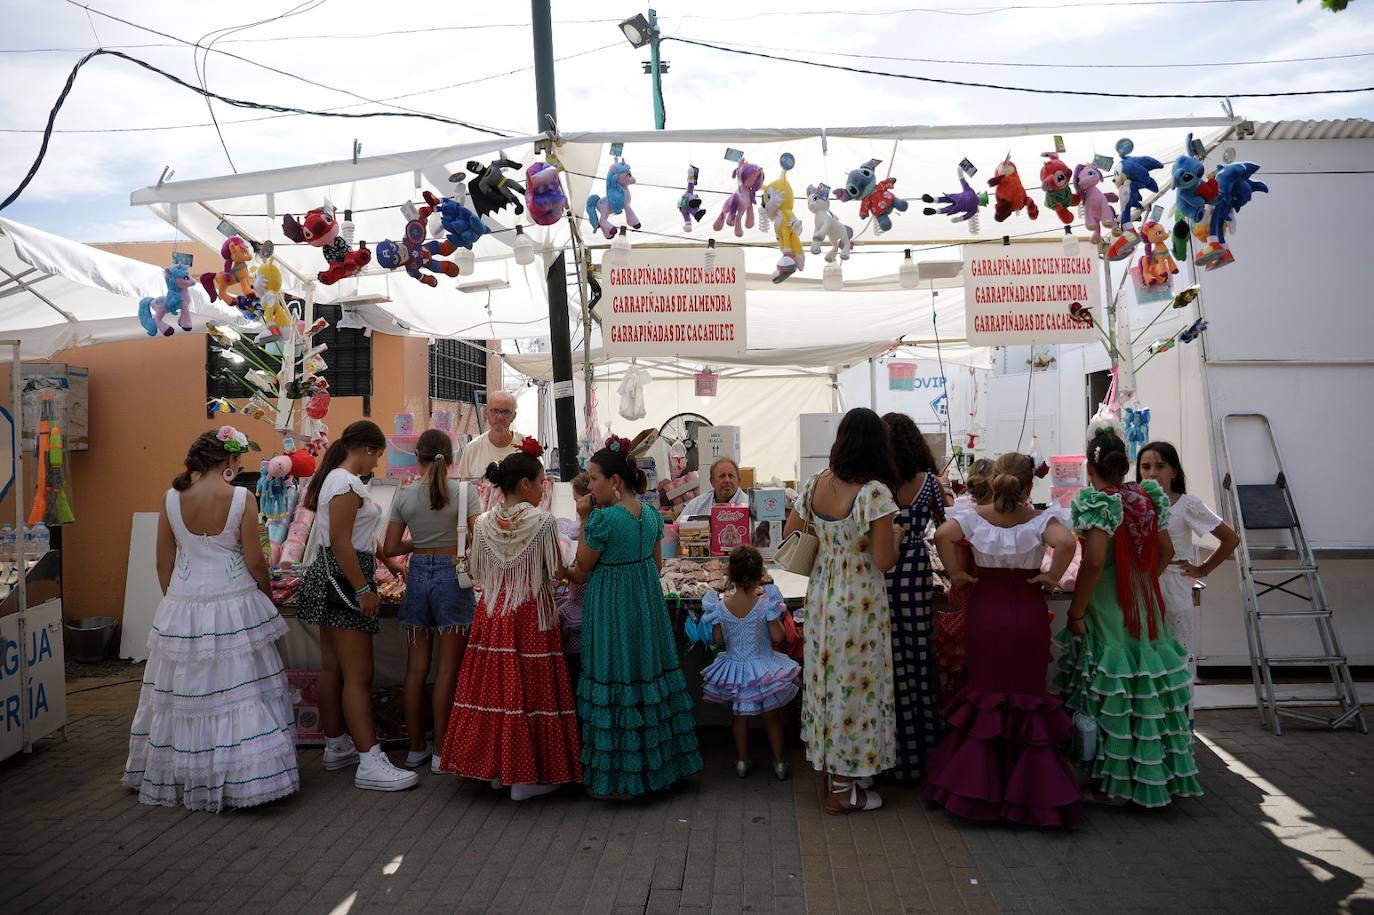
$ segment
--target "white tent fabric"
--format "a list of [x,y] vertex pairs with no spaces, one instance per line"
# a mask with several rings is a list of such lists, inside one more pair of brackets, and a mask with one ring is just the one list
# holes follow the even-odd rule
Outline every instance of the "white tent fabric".
[[[140,298],[165,295],[166,285],[162,268],[74,242],[0,217],[0,337],[20,339],[22,359],[47,359],[63,348],[147,337],[136,316]],[[198,285],[190,290],[192,316],[202,323],[207,318],[230,324],[240,324],[238,311],[209,300]]]
[[[746,243],[750,349],[781,350],[854,343],[933,342],[928,294],[901,290],[895,280],[903,248],[914,248],[917,261],[958,259],[964,242],[998,243],[1004,234],[1055,243],[1063,230],[1051,213],[1033,222],[1020,213],[997,225],[985,209],[979,237],[944,217],[922,216],[920,196],[957,190],[956,164],[968,157],[980,170],[970,184],[983,191],[995,167],[1009,152],[1029,189],[1037,188],[1041,152],[1050,148],[1054,134],[1065,137],[1067,163],[1090,161],[1094,154],[1115,155],[1116,140],[1129,135],[1137,152],[1169,161],[1181,151],[1188,130],[1208,139],[1232,121],[1220,117],[1169,120],[947,127],[888,127],[595,132],[563,134],[558,154],[566,169],[566,188],[584,240],[596,248],[608,243],[584,221],[587,195],[602,192],[610,142],[622,142],[636,181],[631,203],[644,225],[629,237],[634,246],[698,245],[714,234],[719,245]],[[527,165],[535,160],[536,136],[485,140],[444,148],[165,184],[136,191],[131,198],[204,243],[218,249],[222,219],[254,238],[278,241],[279,260],[309,278],[324,265],[318,250],[281,242],[280,217],[305,212],[328,199],[338,210],[352,209],[358,240],[399,237],[405,221],[398,208],[408,200],[419,202],[421,190],[450,193],[449,176],[472,160],[486,162],[500,152]],[[371,265],[359,278],[316,290],[317,302],[369,298],[357,310],[363,321],[382,332],[482,339],[548,336],[546,289],[542,264],[519,268],[509,256],[513,226],[523,220],[507,210],[485,220],[496,231],[476,243],[477,272],[433,289]],[[844,267],[846,293],[825,293],[818,288],[822,259],[809,256],[803,272],[777,287],[768,280],[778,256],[771,232],[713,233],[710,225],[734,185],[725,147],[741,149],[774,180],[781,153],[792,152],[798,166],[789,174],[805,239],[810,237],[813,221],[804,201],[807,184],[843,185],[847,172],[870,159],[879,159],[878,172],[899,179],[895,191],[912,205],[875,244],[875,226],[859,221],[855,202],[831,204],[861,243]],[[698,190],[709,216],[686,234],[677,207],[689,164],[702,171]],[[940,302],[942,342],[955,346],[963,342],[963,319],[954,279]],[[567,223],[526,230],[548,259],[570,243]],[[481,282],[479,294],[455,291]]]

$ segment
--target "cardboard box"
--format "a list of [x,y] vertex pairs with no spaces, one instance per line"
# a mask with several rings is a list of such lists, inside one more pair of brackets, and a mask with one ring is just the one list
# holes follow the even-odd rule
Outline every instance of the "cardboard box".
[[692,470],[680,477],[666,483],[663,488],[663,495],[674,504],[684,502],[699,491],[700,487],[697,473]]
[[752,537],[751,544],[761,553],[765,560],[770,560],[774,557],[782,542],[785,522],[781,521],[755,521],[752,525]]
[[730,458],[738,464],[741,457],[740,426],[711,426],[698,429],[697,449],[699,469],[707,473],[712,463],[721,458]]
[[296,746],[320,746],[325,742],[318,705],[317,689],[319,670],[289,669],[286,673],[289,696],[293,705],[296,730]]
[[687,558],[708,558],[710,554],[710,522],[704,521],[678,521],[678,555]]
[[724,505],[716,505],[711,508],[710,533],[711,555],[716,556],[725,556],[738,547],[748,544],[751,539],[749,511],[746,506]]
[[740,488],[747,490],[751,490],[755,488],[757,475],[755,467],[740,467],[739,472]]
[[787,514],[785,495],[785,490],[776,488],[764,488],[751,491],[751,511],[755,521],[785,521]]

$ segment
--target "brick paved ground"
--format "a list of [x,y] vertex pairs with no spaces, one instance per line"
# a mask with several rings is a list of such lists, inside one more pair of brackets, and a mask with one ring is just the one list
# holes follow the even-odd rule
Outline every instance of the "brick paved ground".
[[838,818],[819,813],[819,782],[796,752],[792,783],[777,783],[763,770],[744,781],[733,777],[727,732],[707,729],[708,769],[703,782],[643,803],[597,804],[571,792],[516,805],[474,784],[426,774],[415,791],[392,795],[355,791],[348,773],[323,773],[318,750],[302,753],[303,792],[287,802],[218,816],[142,806],[118,784],[135,684],[73,694],[68,741],[43,743],[34,755],[0,762],[0,911],[153,912],[176,910],[217,912],[814,912],[1103,911],[1374,912],[1374,736],[1293,730],[1276,739],[1259,729],[1254,712],[1204,712],[1200,718],[1199,760],[1207,795],[1160,811],[1093,808],[1086,823],[1073,832],[1053,833],[959,822],[922,804],[911,791],[887,791],[888,807],[875,814]]

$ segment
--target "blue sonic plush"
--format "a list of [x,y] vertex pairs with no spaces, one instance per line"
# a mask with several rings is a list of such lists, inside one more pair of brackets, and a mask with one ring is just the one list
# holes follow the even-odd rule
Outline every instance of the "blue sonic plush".
[[1115,261],[1125,259],[1142,239],[1132,225],[1137,216],[1137,211],[1142,210],[1142,191],[1158,192],[1158,184],[1150,173],[1163,167],[1163,163],[1152,157],[1144,156],[1122,155],[1118,172],[1114,180],[1122,199],[1121,220],[1122,235],[1113,241],[1107,252],[1108,258]]
[[1215,179],[1217,192],[1213,201],[1206,245],[1199,251],[1194,260],[1196,266],[1204,266],[1209,270],[1232,263],[1234,258],[1227,245],[1225,232],[1228,224],[1233,221],[1236,213],[1250,200],[1255,192],[1267,193],[1269,189],[1265,183],[1251,179],[1261,166],[1252,162],[1237,162],[1225,166],[1218,171]]
[[439,198],[429,191],[425,191],[423,196],[427,204],[440,214],[441,222],[447,241],[457,247],[462,247],[471,250],[478,239],[491,231],[481,219],[460,200],[451,197]]

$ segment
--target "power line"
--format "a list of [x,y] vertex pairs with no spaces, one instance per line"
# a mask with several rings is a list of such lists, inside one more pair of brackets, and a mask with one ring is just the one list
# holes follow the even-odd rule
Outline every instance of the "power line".
[[[877,76],[937,84],[1036,94],[1141,99],[1199,99],[1203,100],[1336,95],[1374,91],[1374,86],[1342,89],[1304,90],[1258,93],[1228,92],[1200,93],[1170,93],[1160,92],[1138,93],[1091,90],[1036,88],[940,78],[877,70],[785,57],[681,37],[665,36],[662,41],[673,41],[729,53],[819,68],[848,72],[860,75]],[[1216,0],[1216,2],[1265,2],[1265,0]],[[1207,2],[1212,0],[1187,0],[1188,4]]]
[[[737,16],[710,16],[690,13],[679,16],[664,16],[660,19],[675,18],[681,21],[696,19],[715,21],[744,21],[762,18],[811,16],[840,16],[879,17],[919,13],[962,16],[980,16],[1013,11],[1039,11],[1090,7],[1133,8],[1137,5],[1130,2],[1109,2],[1105,0],[1081,0],[1077,2],[1053,4],[1015,4],[993,7],[913,7],[879,10],[776,10]],[[1273,0],[1158,0],[1150,6],[1200,6],[1236,3],[1256,3],[1273,2]]]

